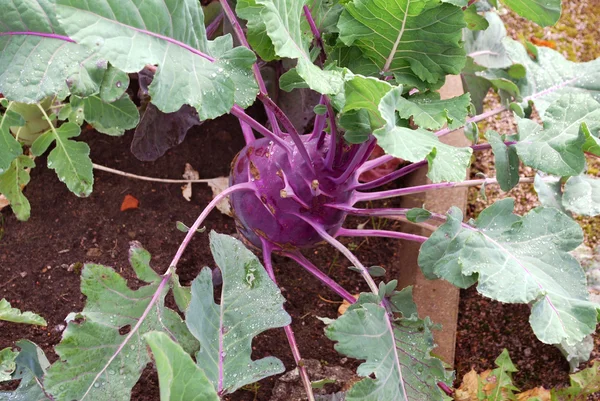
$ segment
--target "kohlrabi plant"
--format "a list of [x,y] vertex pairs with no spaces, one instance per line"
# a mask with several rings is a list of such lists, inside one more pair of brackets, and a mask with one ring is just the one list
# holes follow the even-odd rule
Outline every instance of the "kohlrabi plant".
[[[309,400],[316,400],[271,266],[273,253],[289,257],[352,305],[337,320],[324,319],[325,333],[341,354],[364,361],[356,371],[362,378],[344,393],[321,399],[372,400],[443,400],[449,393],[453,375],[432,353],[431,320],[418,318],[409,288],[397,289],[397,282],[376,282],[371,270],[337,239],[341,237],[383,237],[422,242],[418,263],[428,279],[444,279],[463,289],[476,284],[479,293],[499,301],[531,305],[530,325],[541,342],[559,345],[574,364],[587,359],[600,308],[588,300],[584,271],[570,252],[582,242],[584,235],[572,215],[600,215],[600,181],[586,174],[586,154],[600,157],[600,60],[575,64],[553,50],[509,39],[495,9],[503,6],[494,0],[238,0],[235,6],[223,0],[207,24],[198,0],[0,0],[0,91],[3,95],[0,122],[0,189],[20,219],[28,219],[30,209],[23,192],[35,156],[48,152],[48,164],[76,196],[88,196],[93,188],[93,167],[88,145],[77,139],[84,121],[103,134],[118,135],[137,126],[132,151],[143,160],[153,160],[183,139],[189,127],[230,112],[239,119],[246,145],[231,163],[230,186],[214,198],[191,226],[171,262],[160,276],[150,266],[150,256],[138,243],[131,246],[130,259],[138,278],[148,284],[134,291],[112,268],[88,263],[82,272],[81,287],[88,300],[83,311],[67,316],[68,325],[56,350],[59,359],[51,365],[38,347],[28,342],[16,343],[21,351],[2,351],[6,366],[1,379],[21,379],[18,389],[0,394],[2,400],[127,400],[147,363],[153,359],[159,374],[162,400],[219,400],[243,386],[285,370],[277,358],[251,359],[252,338],[266,330],[283,326]],[[466,223],[458,207],[443,215],[423,209],[372,208],[370,202],[444,188],[497,184],[506,192],[519,183],[534,181],[542,205],[523,216],[513,214],[513,199],[500,200]],[[204,267],[189,288],[180,284],[175,270],[182,254],[213,208],[228,197],[242,242],[225,235],[210,233],[211,249],[222,279],[218,303],[214,299],[213,271]],[[341,252],[363,277],[371,290],[357,299],[300,253],[324,242]],[[286,91],[301,89],[317,92],[312,129],[303,133],[273,99],[261,71],[267,62],[281,73],[276,86]],[[380,229],[357,229],[344,226],[347,216],[398,217],[417,225],[433,220],[442,224],[428,237]],[[504,5],[541,25],[554,24],[561,14],[560,0],[503,0]],[[497,177],[463,181],[474,152],[491,148],[495,156]],[[518,132],[477,132],[477,121],[511,110]],[[421,168],[427,168],[430,184],[383,190],[377,189]],[[466,93],[443,101],[437,92],[449,74],[461,74]],[[439,139],[463,126],[473,144],[467,147],[450,146]],[[397,158],[404,160],[404,166],[365,183],[360,177]],[[501,107],[484,112],[483,99],[491,88],[500,95]],[[257,101],[265,107],[265,122],[257,121],[244,110]],[[165,306],[165,295],[171,290],[184,318]],[[535,178],[518,176],[520,162],[539,171]],[[262,263],[245,245],[262,253]],[[370,157],[377,146],[386,154]],[[530,118],[535,108],[541,124]]]

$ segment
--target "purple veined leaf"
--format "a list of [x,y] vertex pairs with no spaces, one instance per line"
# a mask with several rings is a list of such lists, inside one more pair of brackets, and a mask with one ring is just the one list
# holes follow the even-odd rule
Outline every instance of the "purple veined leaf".
[[182,142],[191,127],[202,124],[195,109],[187,105],[183,105],[179,111],[172,113],[166,113],[162,112],[152,104],[149,103],[146,108],[136,129],[131,146],[132,153],[141,161],[153,161],[164,155],[166,151]]

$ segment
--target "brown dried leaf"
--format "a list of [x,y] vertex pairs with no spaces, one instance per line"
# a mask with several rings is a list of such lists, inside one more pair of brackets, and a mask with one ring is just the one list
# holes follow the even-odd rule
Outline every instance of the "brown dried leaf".
[[539,387],[517,394],[517,401],[526,401],[530,398],[534,397],[538,397],[542,401],[551,401],[551,391],[547,390],[542,387]]
[[[212,190],[213,194],[213,198],[220,194],[222,192],[229,187],[229,177],[216,177],[218,178],[211,179],[208,184]],[[231,211],[229,201],[226,199],[224,199],[218,203],[216,207],[222,213],[229,216],[233,216]]]
[[[187,180],[199,180],[199,175],[198,171],[193,168],[189,163],[186,163],[184,173],[183,178]],[[191,201],[192,193],[192,183],[186,183],[182,188],[182,195],[187,201]]]
[[[350,304],[347,300],[343,300],[342,304],[339,306],[338,311],[339,315],[343,315],[346,311],[350,305]],[[358,299],[359,295],[357,294],[355,294],[352,296],[356,299]]]
[[[463,380],[459,388],[455,390],[454,396],[455,401],[479,401],[478,397],[477,397],[479,381],[479,377],[474,369],[473,369],[463,377]],[[487,372],[486,376],[490,373],[489,369]]]
[[124,198],[120,209],[122,212],[128,210],[133,209],[137,209],[139,206],[139,200],[128,193]]

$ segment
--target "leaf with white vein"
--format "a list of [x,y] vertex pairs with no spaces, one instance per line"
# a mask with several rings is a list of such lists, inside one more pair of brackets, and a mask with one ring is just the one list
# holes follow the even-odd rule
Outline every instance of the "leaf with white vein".
[[573,345],[595,331],[598,317],[598,305],[590,302],[583,270],[575,258],[568,253],[582,243],[583,235],[580,226],[568,216],[554,208],[537,207],[523,217],[513,214],[514,200],[509,198],[497,202],[483,211],[471,225],[462,224],[462,212],[457,208],[452,208],[447,215],[447,221],[422,246],[418,262],[423,270],[462,287],[471,285],[463,279],[478,280],[477,290],[483,295],[502,302],[531,304],[530,323],[536,336],[544,343]]

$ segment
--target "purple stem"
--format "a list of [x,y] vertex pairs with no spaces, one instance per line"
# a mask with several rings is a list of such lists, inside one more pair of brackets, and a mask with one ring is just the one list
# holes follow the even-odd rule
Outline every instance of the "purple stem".
[[343,173],[338,177],[333,179],[333,182],[339,184],[344,183],[352,174],[356,172],[358,166],[362,165],[372,152],[374,148],[376,140],[373,136],[369,140],[359,145],[359,150],[355,153],[347,167],[345,168]]
[[246,145],[248,145],[256,140],[256,139],[253,132],[251,127],[248,124],[241,120],[239,120],[240,125],[242,130]]
[[68,42],[75,43],[74,40],[66,36],[59,35],[52,33],[37,32],[23,31],[18,31],[14,32],[0,32],[0,36],[35,36],[48,38],[55,39]]
[[206,28],[206,34],[208,38],[213,38],[211,37],[215,34],[224,18],[224,13],[222,12],[217,15],[217,16]]
[[340,228],[336,234],[336,236],[346,236],[355,237],[359,236],[364,237],[379,237],[401,239],[418,242],[422,243],[428,240],[428,237],[412,234],[401,232],[389,231],[385,230],[365,229],[352,229]]
[[97,374],[80,400],[85,398],[97,381],[119,354],[132,337],[136,334],[139,328],[161,295],[164,288],[171,277],[184,251],[199,228],[212,209],[223,199],[232,193],[244,190],[255,190],[254,186],[248,183],[244,183],[235,185],[226,189],[213,199],[202,212],[190,228],[178,249],[167,270],[163,275],[163,277],[156,291],[153,295],[148,305],[134,326],[101,370]]
[[444,383],[442,382],[438,382],[437,385],[445,394],[451,397],[453,396],[454,392],[451,388]]
[[[311,383],[306,367],[305,367],[296,341],[295,336],[290,323],[290,325],[283,327],[287,338],[297,367],[306,392],[308,397],[309,401],[315,401]],[[266,271],[273,282],[277,285],[277,283],[272,264],[272,254],[273,248],[271,244],[264,240],[262,240],[263,250],[263,257]]]
[[327,108],[327,114],[330,126],[330,143],[326,159],[325,165],[331,170],[335,159],[337,143],[337,134],[338,136],[337,127],[335,121],[335,114],[333,108],[330,103],[328,98],[325,96],[323,96],[323,101]]
[[[237,37],[244,46],[251,50],[251,48],[235,14],[229,5],[228,0],[219,0],[220,3],[224,12],[231,24]],[[254,63],[252,67],[255,78],[258,84],[260,93],[264,96],[268,96],[268,94],[265,83],[260,72],[260,69],[257,63]],[[279,135],[279,127],[276,118],[272,111],[265,106],[265,110],[270,123],[276,135]]]
[[427,164],[426,160],[414,163],[407,166],[403,167],[373,181],[362,184],[358,184],[352,187],[351,189],[366,190],[378,187],[386,184],[399,178],[409,174]]
[[[326,121],[327,117],[327,113],[323,113],[325,114],[317,114],[315,117],[314,125],[313,127],[313,131],[310,137],[310,141],[320,136],[325,126]],[[319,103],[319,105],[326,105],[327,100],[326,96],[322,95],[321,95]]]
[[322,40],[320,32],[316,24],[309,8],[306,4],[303,7],[304,14],[309,24],[312,33],[317,43],[321,50],[320,53],[320,60],[323,64],[326,59],[325,49]]
[[277,144],[285,149],[288,154],[291,155],[292,151],[291,147],[280,137],[274,134],[247,114],[245,112],[240,106],[234,105],[230,112],[236,117],[247,124],[255,130],[264,136],[270,139]]
[[395,159],[397,157],[387,154],[374,159],[370,160],[364,163],[357,171],[359,175],[364,172],[367,171],[371,170],[379,166]]
[[352,304],[356,302],[356,299],[346,290],[331,278],[324,273],[320,270],[299,252],[295,251],[296,252],[287,252],[282,254],[294,260],[329,288],[341,297]]
[[350,202],[353,204],[358,202],[392,198],[411,194],[452,187],[460,186],[461,183],[453,182],[441,182],[443,183],[429,184],[385,191],[373,192],[366,193],[356,192],[352,195]]
[[267,96],[261,93],[259,94],[259,98],[263,103],[266,109],[270,109],[277,119],[282,123],[283,127],[291,137],[297,148],[300,154],[314,175],[315,171],[313,162],[297,130],[284,112]]

